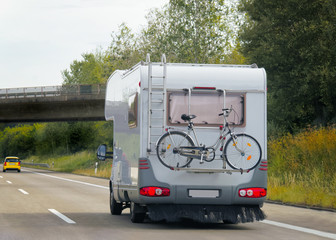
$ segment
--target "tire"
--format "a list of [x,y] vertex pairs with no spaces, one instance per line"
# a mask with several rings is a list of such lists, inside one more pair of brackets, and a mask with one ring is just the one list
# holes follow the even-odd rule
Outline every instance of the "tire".
[[21,172],[21,170],[18,170],[16,171]]
[[113,189],[111,186],[110,195],[110,211],[112,215],[121,215],[122,209],[122,203],[118,203],[114,198],[113,193]]
[[3,169],[3,172],[5,172],[7,171]]
[[134,223],[140,223],[144,222],[146,216],[146,212],[144,208],[141,207],[137,204],[133,202],[131,202],[130,211],[131,217],[131,221]]
[[161,163],[165,166],[169,168],[173,168],[177,167],[181,168],[185,167],[189,165],[193,158],[183,156],[178,153],[179,147],[184,146],[195,146],[195,145],[191,137],[187,134],[183,132],[177,131],[172,131],[166,133],[159,138],[156,148],[157,155]]
[[227,142],[224,149],[223,154],[227,162],[231,168],[236,169],[251,170],[255,168],[260,162],[262,153],[260,145],[255,138],[246,134],[237,134],[235,139],[237,148],[242,149],[243,153],[239,152],[236,148],[232,136]]

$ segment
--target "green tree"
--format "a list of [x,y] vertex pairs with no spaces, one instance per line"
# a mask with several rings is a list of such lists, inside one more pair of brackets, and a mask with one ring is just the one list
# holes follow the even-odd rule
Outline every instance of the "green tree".
[[268,77],[269,110],[269,119],[277,125],[281,125],[290,130],[296,129],[312,123],[325,125],[335,120],[336,108],[336,47],[334,43],[336,36],[336,6],[334,0],[286,0],[282,1],[262,0],[242,0],[241,10],[246,12],[248,18],[241,32],[242,51],[251,63],[255,62],[266,69]]
[[5,128],[0,134],[0,153],[3,157],[10,155],[21,157],[19,158],[25,157],[33,153],[35,149],[35,143],[34,134],[36,129],[34,125],[17,125],[19,126]]
[[[169,57],[169,61],[174,62],[209,63],[223,63],[226,55],[230,53],[231,49],[235,42],[235,33],[232,28],[233,24],[229,24],[230,15],[233,8],[234,4],[225,4],[225,0],[207,0],[203,1],[189,0],[170,0],[169,4],[164,7],[161,11],[157,9],[151,11],[147,17],[148,25],[142,32],[140,39],[142,54],[149,52],[157,62],[159,62],[161,53],[165,53]],[[233,1],[226,1],[231,3]]]
[[117,32],[113,32],[111,36],[112,38],[109,48],[105,52],[105,65],[109,71],[110,75],[114,70],[119,69],[125,69],[129,68],[142,60],[143,60],[143,56],[140,55],[139,51],[138,36],[134,34],[130,28],[124,23],[119,26],[119,30]]
[[99,52],[95,53],[97,54],[89,53],[82,54],[83,60],[77,61],[79,60],[74,60],[72,64],[70,64],[70,70],[66,69],[67,70],[62,71],[63,80],[64,80],[63,84],[68,84],[72,85],[77,84],[94,84],[105,83],[107,78],[104,73],[104,58]]

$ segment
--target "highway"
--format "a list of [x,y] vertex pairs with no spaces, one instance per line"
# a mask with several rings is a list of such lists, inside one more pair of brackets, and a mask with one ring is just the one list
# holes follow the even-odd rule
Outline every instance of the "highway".
[[336,212],[321,211],[271,204],[265,204],[263,208],[267,216],[267,221],[241,224],[202,224],[193,222],[161,223],[147,221],[141,224],[135,224],[130,221],[129,210],[124,210],[121,216],[112,216],[109,211],[109,199],[108,180],[50,171],[22,168],[22,172],[18,173],[14,171],[0,172],[0,239],[35,239],[94,239],[133,240],[144,239],[148,240],[157,239],[168,240],[181,239],[186,240],[191,239],[195,240],[202,239],[206,240],[245,239],[296,239],[336,239]]

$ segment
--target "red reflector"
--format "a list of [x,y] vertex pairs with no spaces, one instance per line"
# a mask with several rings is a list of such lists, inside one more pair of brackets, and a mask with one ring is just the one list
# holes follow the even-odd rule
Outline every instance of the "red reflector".
[[240,197],[253,198],[258,198],[265,197],[267,194],[267,189],[261,188],[245,188],[243,189],[239,189],[238,194]]
[[18,162],[18,166],[20,166],[21,162]]
[[140,171],[141,170],[149,169],[149,167],[139,167]]
[[193,87],[193,89],[198,90],[216,90],[216,87]]
[[170,189],[166,188],[158,187],[144,187],[140,189],[140,195],[151,197],[159,197],[170,196]]

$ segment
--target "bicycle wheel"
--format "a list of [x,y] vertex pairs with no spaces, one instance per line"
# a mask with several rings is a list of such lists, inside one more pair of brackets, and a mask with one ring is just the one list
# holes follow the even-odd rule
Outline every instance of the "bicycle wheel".
[[250,136],[246,134],[236,134],[233,140],[232,136],[227,142],[225,146],[223,154],[225,157],[227,162],[231,168],[236,169],[250,170],[256,167],[260,163],[262,153],[261,148],[257,140]]
[[187,134],[183,132],[177,131],[172,131],[166,133],[159,138],[156,149],[158,158],[163,165],[169,168],[173,168],[178,167],[182,168],[187,166],[191,162],[193,158],[180,155],[180,148],[190,146],[196,146],[195,145],[191,137]]

